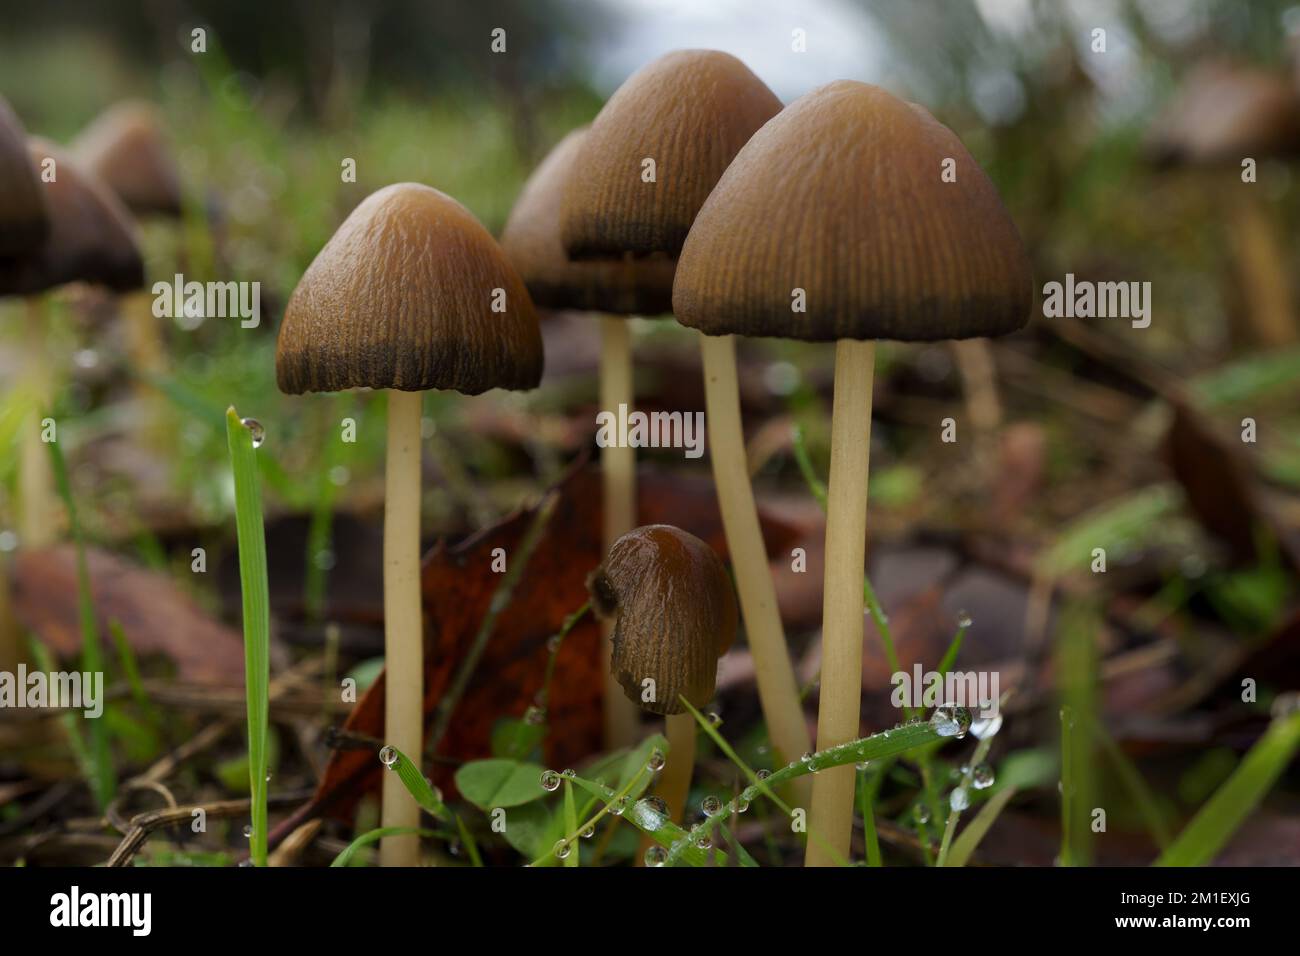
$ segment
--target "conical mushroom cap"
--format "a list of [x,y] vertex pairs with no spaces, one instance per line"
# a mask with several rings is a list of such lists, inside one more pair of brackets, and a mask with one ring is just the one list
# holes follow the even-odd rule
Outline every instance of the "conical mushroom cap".
[[120,292],[138,289],[144,284],[144,267],[130,215],[109,189],[77,164],[62,148],[34,136],[27,145],[31,163],[40,170],[47,159],[53,159],[54,181],[37,180],[44,194],[51,228],[44,242],[30,254],[0,261],[0,294],[31,294],[73,281],[82,281]]
[[474,395],[492,388],[527,389],[539,384],[543,362],[541,338],[534,307],[522,282],[491,235],[466,208],[448,196],[423,184],[401,183],[376,191],[355,208],[309,266],[290,297],[278,336],[276,370],[279,389],[290,394],[364,387],[406,390],[451,389]]
[[111,107],[102,113],[81,133],[72,146],[74,155],[113,190],[132,212],[138,215],[158,214],[179,217],[182,212],[182,196],[179,173],[156,111],[148,104],[128,100]]
[[[681,254],[674,286],[674,313],[680,322],[709,334],[738,334],[810,340],[865,339],[935,340],[1006,334],[1025,325],[1032,301],[1032,271],[1017,230],[991,183],[955,135],[924,110],[874,86],[840,80],[805,95],[764,126],[738,154],[699,213]],[[946,166],[955,171],[955,182],[943,181]]]
[[546,308],[587,310],[619,314],[659,314],[670,310],[675,261],[665,256],[631,260],[570,260],[560,239],[560,216],[564,195],[577,154],[587,134],[586,126],[569,133],[554,147],[529,178],[513,208],[502,233],[501,246],[525,282],[535,303]]
[[[736,153],[761,125],[781,109],[780,101],[741,61],[727,54],[703,49],[669,52],[639,70],[616,91],[597,116],[574,161],[563,207],[562,240],[569,254],[579,258],[659,252],[676,257],[698,210]],[[654,160],[655,182],[644,182],[646,160]]]
[[[705,542],[671,525],[653,525],[636,528],[615,541],[604,563],[589,577],[588,586],[597,615],[615,620],[611,670],[629,698],[647,710],[663,715],[684,712],[679,696],[684,696],[694,707],[705,707],[715,691],[717,660],[729,647],[737,629],[738,612],[733,586],[720,559]],[[646,679],[654,680],[654,700],[645,701]]]
[[42,191],[27,148],[26,135],[17,117],[4,99],[0,96],[0,256],[26,255],[35,251],[48,233],[48,216]]
[[1155,120],[1145,146],[1154,161],[1163,164],[1211,165],[1225,163],[1237,166],[1246,157],[1293,156],[1300,154],[1300,99],[1288,75],[1218,62],[1207,62],[1194,69],[1168,107]]

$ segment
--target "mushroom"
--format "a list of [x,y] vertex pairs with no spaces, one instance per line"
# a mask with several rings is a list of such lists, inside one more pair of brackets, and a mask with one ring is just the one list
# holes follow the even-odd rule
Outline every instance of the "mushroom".
[[1274,214],[1257,190],[1262,187],[1241,182],[1243,160],[1300,157],[1300,98],[1287,74],[1211,60],[1193,69],[1177,96],[1155,121],[1145,143],[1148,156],[1156,165],[1206,170],[1233,177],[1228,188],[1213,191],[1220,200],[1252,339],[1261,347],[1283,347],[1294,343],[1298,337],[1290,273]]
[[43,242],[49,230],[48,216],[42,191],[26,145],[26,135],[20,122],[6,101],[0,96],[0,196],[4,200],[0,205],[0,259],[29,254]]
[[[780,110],[780,101],[740,60],[718,51],[691,50],[672,52],[649,63],[625,82],[600,112],[574,158],[562,210],[562,241],[571,257],[633,256],[659,252],[676,257],[697,213],[728,164],[758,128]],[[702,339],[710,456],[749,644],[755,663],[760,700],[772,742],[780,754],[791,760],[809,748],[809,737],[785,640],[746,467],[731,342],[711,343]],[[605,458],[607,498],[615,502],[606,513],[606,541],[614,540],[635,521],[635,459],[631,449],[609,449]],[[631,370],[626,331],[616,321],[603,322],[602,368]],[[602,408],[632,403],[630,372],[604,378]]]
[[[579,261],[569,260],[560,238],[561,205],[576,156],[588,132],[586,127],[569,132],[550,152],[526,182],[502,232],[501,245],[529,289],[535,304],[549,308],[584,310],[596,313],[606,345],[622,342],[622,346],[603,348],[600,369],[600,403],[605,408],[630,402],[631,376],[625,315],[660,314],[670,309],[675,260],[661,254],[626,263],[615,259]],[[635,522],[633,449],[607,447],[600,449],[604,482],[604,522],[606,548]],[[605,686],[605,739],[609,746],[629,743],[636,734],[636,710],[629,707],[610,677]],[[610,645],[602,641],[603,671],[609,673]]]
[[587,578],[592,606],[597,615],[613,625],[611,672],[629,701],[652,713],[665,715],[669,752],[657,792],[667,805],[672,819],[680,819],[689,789],[695,754],[696,721],[681,702],[682,697],[697,709],[705,707],[714,694],[718,659],[731,645],[737,626],[737,607],[732,585],[723,563],[706,543],[679,528],[663,524],[639,527],[616,539],[603,563]]
[[[156,108],[146,102],[130,100],[111,106],[87,126],[72,144],[72,152],[83,165],[105,182],[132,212],[142,220],[160,216],[174,220],[182,219],[184,203],[179,171]],[[149,410],[156,426],[149,430],[155,439],[166,440],[166,429],[156,427],[163,410],[157,407],[158,394],[149,381],[165,376],[168,365],[164,334],[147,295],[129,297],[122,305],[130,357],[137,374],[135,379],[141,408]]]
[[[280,390],[289,394],[362,388],[389,389],[384,537],[385,664],[386,668],[385,741],[415,759],[423,753],[423,657],[419,567],[420,525],[421,391],[448,388],[473,396],[492,388],[529,389],[539,384],[542,368],[542,345],[534,307],[523,284],[491,236],[465,207],[441,192],[424,185],[405,183],[385,187],[367,197],[345,220],[305,272],[291,296],[278,335],[275,372]],[[394,774],[383,777],[382,826],[416,826],[419,811]],[[416,837],[387,837],[380,849],[385,865],[415,865],[419,854]]]
[[[764,126],[737,155],[699,213],[681,253],[673,292],[677,320],[710,336],[749,335],[836,342],[831,464],[825,552],[822,659],[817,745],[820,750],[857,737],[861,694],[867,487],[875,339],[936,340],[1007,334],[1026,324],[1032,299],[1032,272],[1020,238],[995,189],[955,135],[919,106],[905,102],[875,86],[840,80],[805,95]],[[848,766],[814,774],[809,824],[827,840],[808,842],[807,863],[821,866],[848,853],[855,772]],[[956,182],[941,179],[947,160],[955,161]]]
[[[43,241],[16,257],[0,259],[0,295],[27,296],[28,333],[26,352],[28,386],[39,410],[43,410],[52,389],[45,346],[45,317],[38,296],[54,287],[77,281],[98,285],[117,292],[141,287],[144,280],[143,263],[129,214],[107,187],[83,169],[59,147],[39,138],[30,138],[25,149],[30,166],[42,171],[37,181],[48,217],[48,230]],[[32,548],[47,545],[53,540],[55,504],[48,459],[39,437],[39,426],[23,428],[24,441],[19,468],[19,539]]]
[[184,211],[179,173],[157,113],[151,105],[138,101],[125,101],[108,108],[84,129],[71,146],[74,155],[114,191],[136,216],[160,215],[179,219]]

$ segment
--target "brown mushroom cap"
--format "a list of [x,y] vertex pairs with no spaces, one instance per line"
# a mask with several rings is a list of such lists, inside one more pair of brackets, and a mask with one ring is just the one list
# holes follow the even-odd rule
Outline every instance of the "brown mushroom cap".
[[[630,699],[653,713],[674,714],[684,712],[679,695],[698,708],[707,705],[715,689],[717,660],[731,644],[737,628],[738,613],[734,589],[721,560],[704,541],[671,525],[651,525],[634,529],[614,542],[604,563],[587,579],[594,609],[602,617],[615,620],[611,671]],[[642,700],[647,677],[655,681],[654,701]]]
[[[879,88],[853,81],[838,81],[806,94],[765,125],[737,155],[698,215],[680,256],[674,289],[674,313],[680,322],[710,335],[738,334],[811,340],[866,339],[936,340],[1007,334],[1025,325],[1033,296],[1031,268],[1017,230],[992,184],[955,135],[926,111]],[[943,182],[944,160],[955,160],[955,182]],[[804,289],[806,311],[794,311],[796,289]]]
[[587,134],[586,126],[569,133],[554,147],[529,178],[513,208],[502,233],[501,246],[525,282],[535,303],[546,308],[583,310],[630,315],[655,315],[670,311],[675,262],[667,256],[621,261],[612,259],[575,261],[568,258],[560,238],[561,207],[576,157]]
[[20,122],[6,101],[0,96],[0,256],[26,255],[35,251],[48,233],[49,225],[44,196],[27,148],[26,135]]
[[99,115],[78,137],[72,147],[74,155],[113,190],[136,215],[158,214],[179,217],[182,213],[182,194],[178,169],[163,131],[162,124],[154,108],[142,102],[128,101],[111,107]]
[[[569,255],[580,258],[659,252],[676,257],[695,216],[726,167],[755,131],[782,108],[779,100],[741,61],[727,54],[703,49],[669,52],[639,70],[616,91],[597,116],[575,159],[563,205],[562,240]],[[642,162],[649,157],[656,162],[656,183],[642,182]]]
[[[279,331],[276,360],[277,381],[282,392],[334,391],[356,387],[391,388],[408,391],[448,388],[475,395],[492,388],[527,389],[539,384],[543,361],[541,337],[534,308],[525,287],[495,241],[471,213],[451,197],[421,184],[403,183],[377,190],[355,208],[309,266],[290,297]],[[503,290],[505,311],[493,312],[498,290]]]
[[53,159],[54,180],[38,179],[49,215],[50,231],[44,242],[30,254],[0,261],[0,294],[34,294],[69,282],[82,281],[120,292],[138,289],[144,284],[144,267],[130,215],[111,190],[83,169],[60,147],[34,136],[27,143],[31,162],[40,171],[47,159]]

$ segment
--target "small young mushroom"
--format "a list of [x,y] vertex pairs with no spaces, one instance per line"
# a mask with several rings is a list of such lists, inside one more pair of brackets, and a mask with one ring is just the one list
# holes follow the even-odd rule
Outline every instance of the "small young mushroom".
[[671,749],[657,790],[674,819],[681,819],[694,762],[696,726],[694,718],[681,703],[681,697],[698,709],[706,706],[714,693],[718,658],[730,647],[736,631],[738,613],[732,583],[721,560],[705,542],[680,529],[666,524],[639,527],[621,536],[610,549],[605,560],[587,579],[594,612],[614,626],[611,672],[629,700],[648,711],[666,716],[666,733]]
[[[472,396],[492,388],[531,389],[539,383],[543,359],[537,318],[525,287],[491,236],[470,212],[449,196],[424,185],[406,183],[386,187],[370,195],[352,212],[306,270],[290,298],[278,336],[275,374],[281,391],[292,394],[364,387],[389,390],[384,545],[385,662],[386,666],[385,741],[415,759],[423,752],[423,651],[419,575],[422,391],[450,388]],[[419,812],[394,774],[383,777],[382,826],[416,826]],[[418,840],[404,836],[387,838],[380,848],[385,865],[415,865]]]
[[[875,86],[840,80],[805,95],[764,126],[738,154],[699,213],[681,254],[673,293],[677,319],[712,336],[738,334],[836,342],[831,456],[824,572],[823,647],[817,745],[820,750],[858,736],[861,695],[867,488],[875,338],[924,341],[1007,334],[1026,324],[1032,300],[1032,271],[1016,228],[992,184],[955,135],[924,110]],[[821,866],[847,854],[852,823],[853,767],[824,770],[814,776],[809,823],[826,841],[808,841],[807,863]]]
[[[657,252],[676,257],[700,208],[736,153],[781,107],[779,99],[738,58],[713,50],[684,50],[662,55],[629,78],[601,110],[574,158],[563,205],[561,235],[566,250],[572,257],[637,256]],[[754,657],[760,701],[773,745],[788,760],[808,750],[809,737],[785,640],[746,467],[730,339],[713,345],[702,338],[710,455],[730,556],[735,570],[748,642]],[[607,495],[615,502],[606,531],[608,542],[634,524],[635,462],[631,448],[606,457]],[[607,321],[603,326],[603,368],[631,369],[625,328]],[[630,377],[609,376],[625,388],[610,387],[602,393],[602,407],[614,411],[620,403],[632,404]],[[732,379],[717,369],[730,356]]]
[[[626,263],[617,259],[574,261],[567,256],[560,238],[561,206],[576,156],[588,133],[585,127],[571,132],[554,147],[526,182],[502,232],[501,245],[526,284],[536,305],[550,308],[583,310],[595,313],[605,343],[627,339],[626,315],[660,314],[670,309],[675,260],[661,254]],[[603,476],[604,544],[606,548],[636,522],[633,507],[633,449],[608,446],[600,449]],[[600,365],[599,384],[601,407],[616,410],[620,401],[630,402],[630,351],[604,348]],[[605,740],[612,747],[628,744],[636,735],[636,715],[609,676],[604,693]],[[608,639],[601,644],[606,674],[611,650]]]
[[[49,221],[44,239],[18,256],[0,259],[0,295],[27,296],[26,381],[30,393],[42,415],[52,389],[45,344],[48,329],[39,294],[68,283],[83,282],[118,292],[139,288],[144,282],[143,262],[129,214],[109,189],[84,170],[60,148],[40,138],[30,138],[26,148],[30,166],[39,171],[37,183]],[[55,529],[55,494],[46,450],[40,440],[36,422],[21,430],[24,437],[19,470],[19,536],[27,546],[38,547],[52,542]]]

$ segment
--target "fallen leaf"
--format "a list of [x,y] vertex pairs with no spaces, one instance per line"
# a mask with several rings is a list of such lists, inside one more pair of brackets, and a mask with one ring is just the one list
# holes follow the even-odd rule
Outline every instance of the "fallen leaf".
[[[175,662],[178,678],[191,683],[215,685],[242,685],[244,673],[243,639],[237,632],[212,619],[165,574],[148,570],[100,549],[85,549],[95,613],[103,640],[109,645],[108,624],[117,621],[137,656],[161,654]],[[12,590],[13,611],[18,620],[62,658],[78,655],[82,645],[77,599],[76,550],[71,544],[16,554]]]

